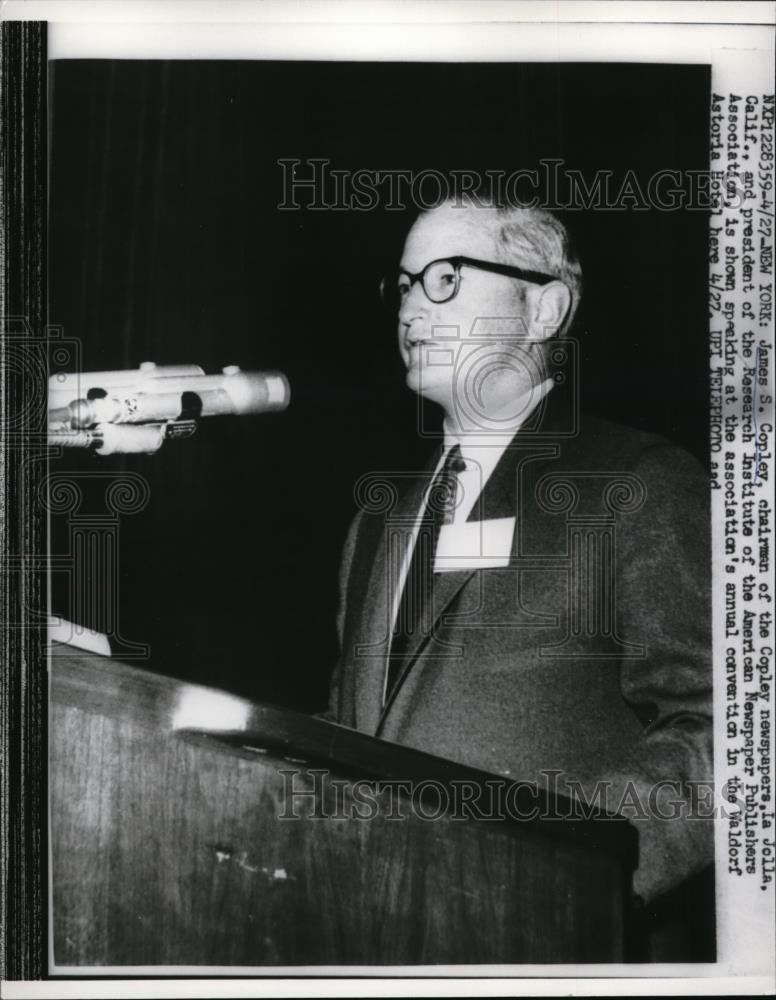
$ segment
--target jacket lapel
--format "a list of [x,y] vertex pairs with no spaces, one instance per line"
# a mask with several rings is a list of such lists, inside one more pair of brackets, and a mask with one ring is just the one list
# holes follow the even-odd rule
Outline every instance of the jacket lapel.
[[394,507],[384,516],[374,516],[369,529],[377,534],[362,551],[368,558],[370,551],[374,554],[366,590],[357,598],[364,612],[353,633],[353,657],[355,669],[356,728],[366,732],[376,732],[382,711],[382,701],[392,625],[391,617],[394,597],[407,544],[423,500],[425,490],[440,454],[436,451],[432,461],[419,473],[405,474],[399,478],[399,487],[404,480],[405,487]]
[[[504,451],[467,519],[469,522],[516,516],[516,481],[519,456],[529,451],[542,453],[547,458],[557,455],[557,441],[552,438],[564,426],[567,400],[562,392],[556,390],[549,393]],[[384,660],[380,676],[379,694],[371,703],[370,722],[374,722],[376,728],[368,730],[379,732],[402,685],[444,621],[443,617],[465,585],[475,576],[476,569],[435,574],[433,599],[433,623],[428,631],[420,635],[407,647],[408,659],[385,705],[375,713],[374,708],[381,705],[385,665]],[[406,498],[408,507],[417,514],[422,498],[423,490],[433,469],[431,465],[419,491]],[[517,538],[517,530],[513,542],[513,559]],[[385,591],[380,594],[385,599]]]
[[[379,716],[377,728],[378,733],[401,687],[421,655],[434,640],[436,634],[443,623],[445,614],[466,584],[474,577],[476,569],[436,573],[434,579],[432,621],[428,631],[417,635],[407,647],[407,660]],[[514,473],[515,457],[510,446],[504,452],[467,520],[475,521],[514,516]],[[415,510],[419,509],[419,497]]]

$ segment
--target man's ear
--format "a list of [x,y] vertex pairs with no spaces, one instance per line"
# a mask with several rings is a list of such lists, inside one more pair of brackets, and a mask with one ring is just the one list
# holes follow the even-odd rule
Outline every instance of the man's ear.
[[532,317],[532,339],[543,341],[557,335],[562,327],[571,306],[571,294],[567,286],[562,281],[554,281],[537,289]]

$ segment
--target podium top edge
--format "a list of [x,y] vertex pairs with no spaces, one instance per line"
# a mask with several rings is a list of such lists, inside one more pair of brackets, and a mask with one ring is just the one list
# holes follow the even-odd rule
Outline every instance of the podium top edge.
[[[54,641],[50,648],[50,694],[52,706],[71,706],[91,714],[132,723],[160,735],[206,743],[217,750],[259,760],[273,759],[289,765],[326,769],[337,777],[384,784],[435,785],[447,790],[466,783],[475,793],[509,795],[511,806],[498,825],[509,833],[531,832],[543,836],[566,839],[582,847],[615,856],[632,871],[637,865],[638,834],[628,818],[577,801],[527,779],[513,779],[382,739],[294,710],[252,701],[215,688],[184,681]],[[465,822],[494,824],[492,819],[469,815]],[[223,725],[213,727],[220,717]]]

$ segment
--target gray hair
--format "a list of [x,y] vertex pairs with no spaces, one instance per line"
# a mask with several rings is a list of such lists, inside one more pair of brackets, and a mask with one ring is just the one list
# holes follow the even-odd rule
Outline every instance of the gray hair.
[[534,208],[507,207],[496,207],[497,234],[497,248],[506,263],[511,263],[548,274],[560,280],[568,287],[571,297],[570,306],[559,333],[564,334],[571,328],[582,293],[583,279],[581,266],[567,229],[559,219],[547,210]]
[[569,290],[571,298],[569,310],[559,331],[560,336],[567,333],[572,326],[583,290],[583,277],[580,262],[567,229],[557,217],[545,209],[500,204],[492,199],[464,194],[455,199],[450,199],[446,204],[469,212],[481,226],[484,214],[494,236],[494,250],[500,262],[551,275],[564,283]]

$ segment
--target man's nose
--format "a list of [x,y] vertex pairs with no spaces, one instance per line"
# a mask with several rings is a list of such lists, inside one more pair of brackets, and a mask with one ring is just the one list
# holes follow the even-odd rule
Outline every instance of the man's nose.
[[416,280],[412,284],[406,296],[400,306],[398,315],[400,323],[405,326],[410,326],[413,321],[427,317],[429,312],[429,308],[432,304],[426,295],[420,280]]

